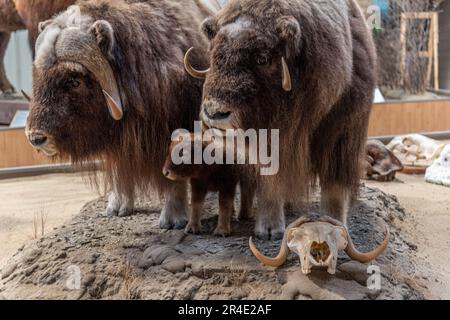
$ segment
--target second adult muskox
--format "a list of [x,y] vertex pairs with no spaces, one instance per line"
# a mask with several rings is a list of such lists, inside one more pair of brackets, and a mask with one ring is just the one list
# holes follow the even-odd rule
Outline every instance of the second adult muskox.
[[282,201],[297,202],[307,195],[310,188],[319,178],[322,191],[322,212],[344,222],[351,199],[358,189],[360,161],[364,148],[375,83],[375,68],[376,58],[374,44],[361,10],[355,0],[279,0],[275,1],[247,0],[231,0],[216,16],[204,22],[203,29],[210,40],[209,52],[210,70],[200,71],[189,65],[189,53],[186,57],[186,69],[196,78],[206,78],[201,117],[206,126],[220,129],[247,128],[280,129],[280,172],[275,176],[261,178],[258,199],[260,207],[256,227],[256,233],[265,237],[282,234],[285,225],[282,213]]
[[[133,208],[133,197],[137,189],[144,191],[155,189],[166,194],[166,202],[160,221],[162,228],[183,227],[186,221],[186,185],[182,183],[175,184],[168,181],[161,172],[168,149],[171,135],[174,130],[180,128],[192,129],[201,101],[202,82],[193,79],[183,70],[183,56],[187,48],[193,44],[200,47],[206,46],[206,38],[198,32],[201,22],[213,12],[199,0],[152,0],[130,3],[135,1],[92,0],[80,2],[55,18],[41,24],[42,33],[38,37],[36,45],[36,57],[33,67],[33,92],[30,114],[27,125],[27,135],[30,142],[35,148],[52,157],[70,158],[73,162],[82,164],[91,160],[103,160],[107,180],[115,189],[110,198],[108,206],[108,214],[127,215]],[[200,65],[205,65],[205,56],[200,53],[195,60]]]

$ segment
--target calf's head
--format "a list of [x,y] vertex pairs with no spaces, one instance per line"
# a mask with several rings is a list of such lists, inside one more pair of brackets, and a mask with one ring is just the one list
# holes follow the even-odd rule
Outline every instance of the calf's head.
[[60,154],[76,157],[92,156],[102,151],[111,139],[118,125],[117,121],[121,120],[123,116],[122,101],[118,86],[110,62],[114,48],[114,32],[112,26],[105,20],[94,21],[88,16],[81,14],[79,6],[73,6],[57,17],[40,25],[40,33],[36,45],[36,59],[33,66],[33,93],[26,131],[30,144],[50,157]]
[[197,70],[191,66],[189,59],[192,49],[187,52],[185,58],[185,68],[193,77],[206,79],[204,89],[204,97],[201,114],[201,118],[206,126],[223,130],[240,128],[247,129],[256,125],[266,129],[270,124],[272,115],[277,113],[280,103],[287,96],[292,89],[295,76],[289,66],[298,54],[301,40],[301,30],[298,21],[292,16],[284,16],[260,18],[243,15],[230,21],[219,18],[209,18],[203,24],[203,30],[210,40],[210,69],[203,71]]

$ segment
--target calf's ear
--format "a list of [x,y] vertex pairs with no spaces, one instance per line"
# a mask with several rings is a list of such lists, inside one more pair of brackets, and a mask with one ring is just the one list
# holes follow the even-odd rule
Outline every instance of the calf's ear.
[[300,48],[301,38],[301,30],[300,25],[298,21],[295,17],[291,16],[284,16],[279,18],[277,22],[277,31],[282,39],[286,42],[288,54],[290,53],[297,54]]
[[217,35],[218,29],[217,21],[212,17],[210,17],[203,21],[203,22],[201,26],[201,31],[206,35],[209,40],[211,40]]
[[97,44],[100,48],[105,56],[112,57],[112,51],[114,47],[115,43],[114,31],[112,25],[108,21],[104,20],[98,20],[90,27],[89,32],[91,34],[95,37]]

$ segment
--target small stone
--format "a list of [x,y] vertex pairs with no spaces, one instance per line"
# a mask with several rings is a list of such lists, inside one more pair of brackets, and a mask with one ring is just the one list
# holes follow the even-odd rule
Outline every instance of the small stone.
[[17,268],[17,264],[16,263],[12,263],[3,268],[3,269],[1,273],[1,279],[5,279],[11,275]]
[[184,272],[186,267],[186,263],[184,259],[177,256],[171,256],[164,260],[164,261],[161,266],[164,270],[174,273],[179,273]]
[[139,267],[146,269],[147,268],[153,265],[161,265],[168,257],[173,256],[181,254],[173,248],[168,246],[161,246],[159,247],[151,247],[146,250],[145,251],[142,257],[139,262]]
[[25,264],[30,264],[34,261],[42,254],[42,250],[40,249],[30,249],[26,251],[25,250],[22,260]]
[[204,271],[203,264],[205,264],[201,261],[193,261],[191,264],[192,274],[196,276],[196,277],[203,278],[204,276]]
[[350,261],[345,263],[344,263],[339,266],[338,267],[339,270],[350,275],[352,279],[353,279],[360,284],[364,286],[368,285],[367,284],[368,275],[367,270],[368,266],[360,263],[356,261]]
[[59,253],[56,257],[56,259],[65,259],[67,257],[67,253],[63,251]]

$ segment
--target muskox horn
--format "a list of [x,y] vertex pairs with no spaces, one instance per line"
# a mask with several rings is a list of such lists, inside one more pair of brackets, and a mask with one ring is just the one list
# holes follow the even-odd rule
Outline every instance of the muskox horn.
[[55,51],[57,58],[61,61],[65,61],[78,63],[82,65],[93,74],[100,85],[103,91],[110,113],[114,120],[121,120],[123,117],[123,109],[120,94],[115,76],[111,66],[94,39],[87,38],[85,34],[80,30],[74,29],[66,29],[63,36],[59,37],[55,45]]
[[203,80],[207,77],[206,76],[210,70],[209,68],[206,70],[201,71],[194,69],[190,63],[190,56],[191,52],[195,49],[192,47],[186,52],[184,59],[184,62],[185,70],[193,77],[197,79]]
[[21,90],[21,92],[24,98],[29,102],[31,102],[31,99],[29,95],[23,90]]
[[282,70],[283,80],[282,85],[283,83],[283,88],[286,92],[290,92],[292,89],[292,82],[290,73],[289,68],[286,62],[284,57],[282,57]]
[[287,259],[290,252],[288,245],[288,234],[290,229],[299,227],[301,225],[311,221],[308,217],[303,216],[292,223],[288,227],[285,232],[282,242],[279,254],[275,258],[271,258],[264,255],[257,249],[253,241],[252,236],[249,240],[250,249],[257,259],[265,265],[277,268],[284,264]]
[[385,228],[385,232],[386,234],[384,239],[380,246],[372,251],[371,252],[363,253],[357,250],[352,240],[348,230],[342,223],[334,219],[325,216],[322,220],[338,226],[344,226],[346,233],[346,237],[348,244],[345,250],[348,256],[354,260],[362,263],[366,263],[374,260],[384,252],[387,247],[389,243],[390,237],[390,232],[387,226]]

